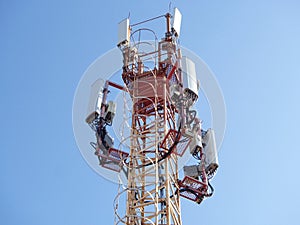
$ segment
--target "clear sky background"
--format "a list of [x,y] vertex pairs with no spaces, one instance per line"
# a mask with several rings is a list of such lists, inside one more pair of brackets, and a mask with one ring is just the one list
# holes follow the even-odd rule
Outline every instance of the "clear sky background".
[[[117,185],[107,181],[92,171],[82,157],[76,145],[72,128],[72,109],[73,97],[80,78],[92,61],[115,46],[117,42],[117,23],[131,13],[131,21],[138,21],[168,12],[169,1],[32,1],[1,1],[0,2],[0,62],[1,74],[0,90],[1,114],[0,198],[0,225],[103,225],[114,224],[112,201],[117,191]],[[300,119],[299,97],[300,69],[300,5],[298,0],[234,1],[178,1],[172,3],[183,13],[181,44],[195,52],[208,64],[215,74],[223,91],[227,109],[227,132],[219,155],[220,168],[214,180],[215,196],[198,205],[182,198],[182,216],[184,225],[200,224],[211,225],[299,225],[300,200],[299,161],[300,155],[298,146]]]

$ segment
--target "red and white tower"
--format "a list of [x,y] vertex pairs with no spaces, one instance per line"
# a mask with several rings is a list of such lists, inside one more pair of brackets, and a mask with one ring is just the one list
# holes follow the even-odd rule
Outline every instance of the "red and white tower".
[[[121,194],[126,194],[126,214],[122,216],[117,215],[116,224],[137,225],[181,225],[180,197],[184,197],[200,204],[204,198],[212,195],[213,189],[209,182],[218,167],[217,153],[213,129],[205,131],[201,128],[201,121],[198,117],[197,112],[193,107],[198,98],[199,84],[196,74],[195,64],[191,59],[181,56],[181,51],[178,42],[180,34],[181,14],[176,7],[173,14],[169,13],[131,25],[128,18],[119,23],[119,35],[118,46],[123,56],[122,79],[123,83],[116,83],[108,80],[100,91],[96,110],[87,117],[86,122],[92,127],[96,134],[96,142],[92,145],[99,160],[100,166],[115,172],[123,173],[127,181]],[[114,142],[106,127],[112,124],[116,110],[116,104],[112,101],[108,101],[109,93],[114,90],[126,93],[130,96],[131,108],[128,112],[131,116],[127,120],[129,135],[126,139],[128,146],[123,148],[121,142],[118,146],[114,146]],[[148,28],[141,28],[141,24],[161,18],[166,20],[166,32],[162,39],[158,39],[155,31]],[[187,151],[197,160],[197,164],[184,167],[184,178],[180,180],[179,173],[178,159]],[[149,41],[142,40],[141,36],[145,33],[152,35],[153,40]]]

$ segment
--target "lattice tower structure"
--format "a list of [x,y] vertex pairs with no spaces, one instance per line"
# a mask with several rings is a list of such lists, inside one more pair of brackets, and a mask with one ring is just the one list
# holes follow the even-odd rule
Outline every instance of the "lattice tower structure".
[[[169,91],[169,86],[180,82],[180,71],[177,67],[178,58],[180,57],[180,50],[172,38],[166,38],[159,42],[156,50],[151,52],[138,52],[129,47],[123,49],[124,63],[122,77],[132,99],[132,127],[130,137],[130,151],[128,165],[127,200],[126,213],[126,225],[146,225],[150,224],[161,225],[181,225],[180,202],[177,185],[178,175],[178,154],[172,154],[176,149],[174,141],[177,137],[178,124],[176,115],[177,111],[172,102]],[[154,67],[147,66],[149,59],[154,60]],[[171,134],[170,131],[176,131]]]

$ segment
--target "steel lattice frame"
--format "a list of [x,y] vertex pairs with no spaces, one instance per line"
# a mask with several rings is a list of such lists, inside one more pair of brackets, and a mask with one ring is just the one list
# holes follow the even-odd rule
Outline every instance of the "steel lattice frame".
[[[177,109],[172,105],[169,93],[169,85],[171,81],[167,78],[170,72],[175,65],[173,62],[176,61],[176,45],[169,41],[164,41],[160,43],[157,51],[151,53],[152,57],[156,57],[159,63],[158,68],[148,69],[144,66],[143,56],[139,55],[137,62],[125,67],[122,75],[124,82],[129,90],[133,102],[132,117],[132,125],[130,141],[130,150],[128,168],[127,201],[126,212],[126,225],[145,225],[149,224],[162,225],[181,225],[180,204],[177,182],[178,178],[178,170],[177,155],[169,152],[169,149],[159,147],[164,140],[170,148],[175,139],[167,136],[169,129],[177,130],[175,114]],[[163,45],[168,47],[162,50]]]

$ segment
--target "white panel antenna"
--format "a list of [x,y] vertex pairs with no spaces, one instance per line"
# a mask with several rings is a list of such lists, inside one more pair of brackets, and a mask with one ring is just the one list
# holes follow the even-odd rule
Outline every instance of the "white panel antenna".
[[206,170],[209,175],[215,173],[219,165],[218,160],[217,148],[216,146],[215,135],[214,130],[210,129],[209,128],[203,138],[203,143],[204,141],[205,145],[204,151],[206,156],[205,160],[205,164]]
[[123,20],[118,24],[118,45],[116,46],[120,47],[122,45],[129,45],[130,38],[130,34],[129,19],[127,18]]
[[174,32],[175,36],[178,37],[179,37],[180,33],[181,25],[182,15],[178,9],[179,8],[175,8],[174,11],[174,13],[172,21],[172,32]]
[[[88,114],[89,114],[95,111],[100,114],[101,106],[102,102],[102,98],[103,92],[102,94],[104,83],[105,82],[101,79],[97,79],[91,86],[90,93],[90,95],[88,107]],[[96,106],[95,104],[96,102]]]
[[198,98],[199,82],[198,84],[197,78],[195,64],[192,60],[184,56],[183,56],[181,61],[182,63],[182,68],[183,76],[182,74],[183,81],[183,85],[184,91],[188,96],[190,98],[194,101]]

